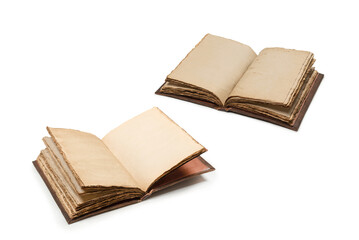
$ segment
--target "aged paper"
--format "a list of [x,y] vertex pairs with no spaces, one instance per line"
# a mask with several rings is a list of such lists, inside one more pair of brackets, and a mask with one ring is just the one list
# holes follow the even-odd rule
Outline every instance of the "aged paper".
[[243,102],[261,103],[260,102],[282,105],[287,107],[292,104],[301,85],[300,83],[310,64],[313,58],[313,54],[309,52],[279,48],[266,48],[260,52],[233,90],[230,95],[230,98],[237,97]]
[[71,168],[81,187],[137,187],[137,183],[135,181],[122,165],[101,140],[94,135],[76,130],[56,128],[47,128],[53,140],[57,146],[67,164]]
[[132,175],[143,191],[146,191],[151,184],[164,173],[168,171],[189,157],[197,155],[205,151],[204,147],[198,143],[189,135],[161,111],[157,108],[153,108],[145,112],[122,124],[107,134],[102,140],[106,145]]
[[176,83],[172,82],[167,82],[161,87],[161,92],[178,95],[192,97],[202,100],[211,102],[218,105],[222,105],[222,104],[217,97],[212,94],[211,94],[206,91],[190,87]]
[[69,183],[66,179],[48,150],[47,148],[40,153],[37,161],[45,176],[65,210],[70,217],[73,218],[110,205],[123,200],[127,200],[143,196],[143,192],[136,188],[129,189],[127,188],[122,188],[109,191],[103,191],[84,195],[80,195],[72,189]]
[[292,105],[288,107],[277,106],[259,103],[258,104],[244,103],[236,103],[234,102],[228,105],[234,107],[241,109],[245,109],[254,112],[266,115],[288,123],[292,125],[296,119],[297,115],[305,100],[319,72],[312,70],[308,75],[306,80],[294,101]]
[[232,40],[208,34],[203,39],[167,77],[169,81],[174,80],[193,85],[211,92],[218,97],[223,105],[232,90],[256,56],[255,52],[248,46]]

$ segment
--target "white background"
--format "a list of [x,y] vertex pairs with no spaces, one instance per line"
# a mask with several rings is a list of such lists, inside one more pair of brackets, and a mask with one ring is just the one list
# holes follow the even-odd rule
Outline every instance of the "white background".
[[[358,25],[359,19],[357,1],[220,1],[216,2],[206,1],[73,1],[13,1],[0,1],[0,34],[1,182],[1,234],[8,238],[29,237],[60,239],[220,239],[316,239],[359,239],[358,93],[359,88],[358,69]],[[203,157],[215,167],[217,171],[170,189],[143,202],[107,213],[70,225],[66,223],[50,194],[31,163],[44,146],[40,138],[46,135],[46,126],[76,129],[93,133],[100,137],[123,122],[156,105],[209,150]],[[282,47],[313,51],[317,60],[315,66],[325,77],[308,111],[298,132],[239,115],[227,113],[154,94],[165,78],[207,32],[249,44],[257,53],[265,47]]]

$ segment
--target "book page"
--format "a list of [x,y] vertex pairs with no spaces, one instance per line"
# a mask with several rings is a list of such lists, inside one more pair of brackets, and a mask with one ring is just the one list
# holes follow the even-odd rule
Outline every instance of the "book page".
[[50,153],[48,149],[43,149],[36,161],[38,166],[41,170],[52,189],[55,193],[57,198],[71,219],[110,205],[125,200],[129,200],[142,197],[144,192],[137,188],[111,188],[107,190],[83,195],[79,195],[71,186],[71,185],[64,176],[63,173]]
[[279,120],[287,123],[293,126],[300,110],[309,94],[316,79],[319,73],[312,68],[306,79],[293,103],[290,107],[285,107],[277,105],[272,105],[260,103],[253,104],[249,103],[235,103],[235,102],[228,104],[228,106],[251,111],[252,112],[261,114],[272,117]]
[[196,141],[161,111],[157,108],[153,108],[145,112],[124,123],[107,134],[102,140],[106,145],[132,175],[143,191],[146,191],[151,184],[162,175],[184,161],[189,160],[207,150]]
[[117,159],[100,139],[94,135],[76,130],[57,128],[48,128],[48,131],[67,164],[82,187],[138,187],[136,182]]
[[222,103],[214,96],[207,94],[207,92],[196,89],[186,86],[175,83],[169,82],[165,82],[165,83],[161,88],[161,92],[183,96],[185,96],[192,97],[197,99],[211,102],[217,105],[221,105]]
[[266,48],[260,52],[233,90],[229,98],[238,97],[241,102],[259,102],[270,103],[280,105],[287,107],[292,103],[301,85],[300,83],[310,64],[313,58],[313,54],[309,52],[289,49],[277,48]]
[[208,34],[197,45],[167,77],[167,79],[179,81],[193,85],[209,91],[216,95],[219,98],[223,105],[232,90],[256,56],[255,52],[248,46],[232,40]]
[[43,140],[48,150],[48,153],[53,157],[51,158],[56,160],[55,161],[59,167],[60,171],[62,170],[62,174],[66,179],[66,181],[70,183],[71,187],[78,193],[80,194],[84,194],[85,192],[81,187],[80,185],[74,176],[70,168],[64,159],[61,153],[57,148],[56,144],[54,142],[51,137],[44,137]]

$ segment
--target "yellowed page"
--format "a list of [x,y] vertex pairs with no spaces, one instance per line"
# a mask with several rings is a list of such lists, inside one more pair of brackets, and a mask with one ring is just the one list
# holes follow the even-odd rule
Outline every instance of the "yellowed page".
[[112,204],[126,199],[127,200],[143,196],[143,192],[137,188],[127,189],[122,188],[118,189],[114,189],[110,191],[102,191],[97,193],[85,195],[80,195],[72,189],[71,184],[67,181],[62,172],[57,164],[55,159],[51,155],[48,149],[42,150],[37,160],[37,162],[40,167],[45,175],[52,188],[55,192],[58,198],[61,202],[67,213],[72,217],[79,216],[87,213],[107,206]]
[[45,158],[44,156],[40,154],[37,159],[36,161],[38,165],[42,171],[51,187],[55,193],[61,203],[61,204],[67,213],[70,217],[73,217],[76,211],[74,206],[72,205],[70,200],[65,197],[65,190],[61,188],[59,183],[57,182],[55,177],[52,173],[48,168],[48,164],[46,164]]
[[307,77],[305,84],[303,84],[302,88],[293,103],[290,107],[284,107],[277,105],[271,105],[259,103],[254,104],[248,103],[233,103],[229,104],[230,107],[234,107],[242,109],[248,109],[253,112],[259,113],[275,118],[288,123],[291,125],[293,124],[300,110],[303,105],[303,103],[308,95],[315,80],[318,74],[318,72],[313,69]]
[[218,99],[204,91],[175,83],[170,82],[166,82],[161,88],[161,92],[179,95],[193,97],[197,99],[208,101],[209,101],[218,105],[222,105],[221,104],[218,100]]
[[289,106],[294,101],[295,95],[298,91],[300,86],[300,83],[314,55],[310,52],[279,48],[266,48],[260,52],[233,90],[229,97],[236,97],[240,98],[242,102],[266,102],[285,106]]
[[256,56],[255,52],[248,46],[232,40],[208,34],[202,39],[202,40],[167,77],[167,79],[179,81],[193,85],[202,88],[211,92],[217,96],[223,104],[237,83]]
[[196,141],[182,129],[157,108],[153,108],[145,112],[124,123],[107,134],[102,140],[106,145],[132,175],[143,191],[146,191],[149,186],[159,177],[164,173],[172,168],[190,156],[204,152],[205,148]]
[[57,146],[68,166],[69,166],[77,180],[82,187],[137,187],[137,183],[135,181],[122,165],[101,140],[94,135],[76,130],[57,128],[47,128],[53,140]]
[[43,137],[43,141],[48,149],[49,154],[53,155],[53,159],[55,159],[55,161],[59,166],[60,171],[63,170],[63,176],[66,177],[67,182],[69,182],[72,188],[72,189],[76,190],[76,192],[80,194],[84,194],[85,192],[81,187],[77,180],[76,179],[70,168],[67,164],[59,150],[57,148],[52,138],[48,137]]

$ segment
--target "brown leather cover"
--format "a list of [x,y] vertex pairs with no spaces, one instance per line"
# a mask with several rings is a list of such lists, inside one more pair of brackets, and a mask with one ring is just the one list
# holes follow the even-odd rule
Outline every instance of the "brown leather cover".
[[198,104],[212,108],[223,111],[232,112],[243,115],[269,122],[292,130],[297,131],[298,130],[306,112],[319,86],[324,76],[324,75],[319,73],[312,86],[310,91],[305,100],[300,110],[293,126],[273,118],[264,115],[251,112],[246,110],[235,108],[230,108],[220,107],[213,103],[189,97],[172,94],[159,92],[163,85],[155,92],[157,95],[161,95],[170,97]]
[[192,160],[177,168],[160,179],[156,181],[145,196],[140,199],[133,199],[120,202],[87,214],[76,218],[71,219],[65,210],[48,181],[40,167],[38,165],[37,161],[33,161],[33,164],[38,172],[45,183],[55,201],[60,209],[68,224],[70,224],[86,218],[119,208],[132,204],[134,204],[146,199],[155,192],[163,189],[185,180],[198,175],[216,170],[212,166],[201,157],[200,156]]

